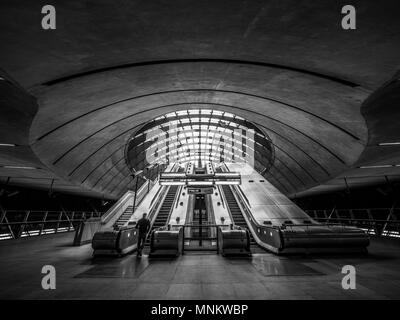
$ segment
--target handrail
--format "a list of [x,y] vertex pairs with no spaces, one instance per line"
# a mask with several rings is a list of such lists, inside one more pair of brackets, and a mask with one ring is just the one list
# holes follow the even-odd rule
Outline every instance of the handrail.
[[[63,219],[59,220],[46,220],[28,221],[22,221],[3,223],[5,222],[0,223],[0,226],[15,225],[22,225],[37,224],[48,223],[67,222],[79,222],[87,220],[88,219]],[[98,216],[97,218],[99,218]]]
[[181,188],[178,187],[175,193],[173,202],[172,203],[168,216],[166,222],[167,225],[169,221],[173,211],[174,211],[174,207],[176,202],[177,204],[180,197],[180,192]]
[[247,207],[246,202],[245,204],[235,188],[231,188],[231,189],[236,196],[235,198],[237,198],[239,202],[248,219],[250,219],[250,221],[258,227],[262,228],[266,228],[265,227],[278,229],[279,227],[280,226],[269,225],[271,226],[265,225],[261,225],[252,215],[250,209]]
[[[110,222],[110,220],[118,214],[118,212],[122,211],[121,215],[125,209],[126,205],[127,202],[131,200],[132,199],[130,198],[135,196],[133,191],[129,190],[112,206],[102,218],[102,224],[104,225]],[[147,195],[147,189],[149,182],[151,181],[147,180],[146,181],[139,189],[136,194],[137,201],[136,202],[136,208],[143,198],[146,193]],[[144,195],[143,191],[145,191]],[[133,208],[134,212],[135,208]]]
[[[169,187],[164,190],[163,194],[159,198],[156,205],[152,208],[149,214],[149,218],[151,222],[152,225],[154,223],[153,218],[156,218],[155,212],[158,212],[160,208],[159,209],[160,204],[165,197],[171,187],[170,185]],[[173,211],[173,209],[175,202],[176,201],[179,189],[177,189],[170,211],[167,218],[167,222],[168,222]],[[164,227],[166,227],[167,226],[164,226],[154,229],[154,231]],[[168,225],[168,224],[169,223],[165,224]],[[155,215],[154,217],[152,216]]]
[[[27,210],[3,210],[0,226],[0,240],[5,240],[16,239],[22,237],[40,236],[44,234],[64,232],[74,231],[79,224],[90,219],[95,219],[99,221],[101,218],[101,213],[90,211],[47,211],[45,210],[41,211],[37,210],[33,211]],[[15,221],[11,218],[18,216],[14,213],[19,213],[23,217],[21,221]],[[29,218],[33,214],[35,220],[29,220]],[[51,214],[57,213],[57,218],[51,216]],[[38,217],[38,213],[42,215],[42,217]]]
[[241,190],[240,186],[236,186],[238,187],[238,189],[245,200],[250,208],[251,208],[250,202],[249,201],[247,197],[244,193],[242,189]]
[[150,203],[150,207],[151,207],[153,203],[158,196],[162,189],[162,187],[160,187],[157,191]]
[[[155,185],[155,182],[154,182],[150,180],[146,180],[146,181],[139,189],[137,193],[137,198],[136,205],[134,206],[138,207],[141,202],[144,198],[149,192],[151,188]],[[144,191],[146,192],[143,192]]]
[[[389,207],[377,207],[373,208],[346,208],[338,209],[336,208],[335,210],[349,211],[352,210],[390,210],[393,208]],[[305,209],[304,211],[306,212],[311,211],[329,211],[332,209]],[[400,209],[400,207],[395,207],[394,210],[399,209]]]
[[[381,223],[383,224],[387,222],[389,226],[400,227],[400,220],[392,220],[368,219],[344,218],[329,218],[309,217],[318,222],[322,221],[321,225],[325,227],[342,226],[347,226],[342,222],[346,221],[350,223],[352,222],[369,223],[374,224]],[[266,228],[272,228],[279,229],[282,227],[270,225],[262,225],[252,217],[250,210],[241,198],[234,186],[231,190],[233,191],[237,198],[241,207],[252,224],[261,229]],[[314,224],[285,224],[283,228],[291,228],[298,227],[302,226],[308,228],[316,225]],[[390,233],[391,231],[386,229],[382,229],[381,234],[384,234],[384,232]],[[339,221],[339,223],[328,223],[323,221]],[[277,220],[282,218],[272,218],[271,220]],[[391,210],[388,207],[387,210]],[[349,210],[355,210],[354,208]],[[369,210],[368,208],[363,210]]]
[[160,194],[157,200],[150,210],[149,215],[149,219],[153,224],[153,219],[156,217],[155,212],[158,212],[158,208],[160,205],[160,204],[164,198],[167,192],[168,189],[169,191],[169,187],[161,186],[160,190],[161,189],[163,189],[160,193]]
[[94,211],[88,211],[80,210],[82,211],[72,210],[67,210],[69,211],[61,210],[31,210],[23,209],[19,210],[15,209],[5,209],[4,212],[9,213],[25,213],[29,211],[31,213],[42,213],[46,212],[51,213],[80,213],[78,214],[86,213],[95,213],[96,215],[100,215],[104,214],[104,212]]
[[179,186],[179,188],[177,190],[176,195],[178,195],[178,198],[175,205],[175,210],[178,206],[179,202],[183,186]]
[[[234,194],[235,195],[236,195],[235,199],[238,200],[239,204],[240,205],[244,207],[240,209],[244,209],[242,210],[245,211],[246,215],[248,215],[249,217],[250,212],[248,208],[247,209],[247,205],[242,201],[242,199],[235,188],[230,188],[232,187],[228,186]],[[257,224],[259,223],[257,221],[253,221]]]
[[106,224],[120,207],[128,200],[132,191],[129,190],[103,215],[102,220],[103,223]]
[[313,219],[320,220],[332,220],[347,221],[366,222],[376,222],[387,223],[385,222],[397,224],[398,222],[400,225],[400,220],[388,220],[390,221],[379,219],[369,219],[343,218],[315,218]]
[[[167,221],[167,225],[170,218],[174,208],[175,203],[177,203],[177,199],[179,199],[181,193],[182,185],[179,189],[178,187],[175,193],[174,199],[172,203],[171,208],[168,214]],[[167,193],[168,193],[172,186],[169,186],[168,191],[165,192],[162,197],[159,198],[159,201],[162,199],[160,198],[164,199]],[[173,171],[177,162],[175,162],[175,163],[172,167],[171,172]],[[176,169],[177,169],[180,167],[178,166]],[[159,210],[160,209],[156,210],[159,211]],[[152,222],[152,219],[151,220]]]
[[[164,199],[166,194],[170,187],[168,186],[160,186],[160,188],[157,192],[155,196],[153,198],[150,204],[151,209],[150,209],[148,217],[152,224],[156,216],[155,213],[158,212],[160,204],[163,200]],[[176,164],[175,162],[171,169],[171,171],[174,170]],[[157,199],[156,204],[155,202],[153,206],[153,203],[155,199]]]

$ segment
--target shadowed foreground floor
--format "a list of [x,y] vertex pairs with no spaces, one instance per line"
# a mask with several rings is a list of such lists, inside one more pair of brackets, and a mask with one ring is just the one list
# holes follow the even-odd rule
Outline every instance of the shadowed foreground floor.
[[[400,253],[398,241],[392,240],[373,239],[367,255],[339,255],[280,257],[267,253],[258,253],[249,258],[227,258],[214,254],[187,254],[175,259],[149,259],[146,255],[139,261],[134,254],[120,258],[92,258],[91,244],[78,247],[72,247],[73,233],[68,234],[50,235],[37,238],[6,241],[0,242],[0,299],[396,299],[400,298]],[[356,266],[356,290],[344,290],[341,286],[341,267],[348,264]],[[41,267],[47,264],[53,265],[56,269],[56,290],[43,290],[41,286]]]

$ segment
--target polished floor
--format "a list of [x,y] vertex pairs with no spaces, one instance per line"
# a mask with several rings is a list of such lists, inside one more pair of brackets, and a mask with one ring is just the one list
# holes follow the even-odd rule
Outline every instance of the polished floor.
[[[120,258],[92,258],[91,244],[78,247],[72,247],[73,234],[50,235],[36,238],[5,241],[0,242],[0,299],[396,299],[400,298],[400,246],[397,240],[373,240],[367,255],[337,255],[280,257],[267,253],[256,253],[250,258],[227,258],[211,253],[192,253],[173,259],[160,258],[150,259],[145,255],[139,261],[134,254]],[[56,290],[43,290],[41,286],[42,276],[41,271],[42,265],[52,264],[56,269]],[[342,278],[341,267],[349,264],[356,267],[356,290],[344,290],[341,285]]]

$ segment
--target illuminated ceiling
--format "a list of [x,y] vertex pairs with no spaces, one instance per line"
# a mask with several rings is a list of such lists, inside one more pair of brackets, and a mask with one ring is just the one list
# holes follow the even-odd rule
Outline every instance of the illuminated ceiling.
[[260,172],[268,170],[274,161],[274,149],[269,137],[253,124],[243,118],[229,112],[207,109],[190,109],[169,113],[153,120],[148,123],[131,138],[127,150],[127,160],[133,170],[141,170],[149,165],[157,163],[169,163],[174,162],[185,163],[189,161],[201,161],[203,166],[205,162],[249,162]]

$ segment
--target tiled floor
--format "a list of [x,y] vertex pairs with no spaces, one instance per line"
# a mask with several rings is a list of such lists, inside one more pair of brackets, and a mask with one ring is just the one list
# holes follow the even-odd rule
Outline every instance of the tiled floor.
[[[400,244],[389,240],[373,240],[368,255],[339,255],[280,257],[267,253],[258,253],[249,258],[227,258],[214,254],[189,254],[173,259],[148,259],[146,255],[139,261],[133,254],[120,258],[100,258],[92,259],[90,245],[79,247],[71,246],[73,234],[47,235],[39,238],[4,241],[0,243],[0,299],[389,299],[400,298]],[[341,286],[341,267],[348,264],[355,265],[357,273],[357,285],[355,290],[344,290]],[[43,290],[41,286],[41,267],[47,264],[53,265],[56,269],[56,290]]]

